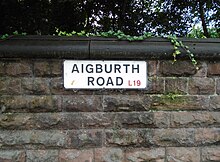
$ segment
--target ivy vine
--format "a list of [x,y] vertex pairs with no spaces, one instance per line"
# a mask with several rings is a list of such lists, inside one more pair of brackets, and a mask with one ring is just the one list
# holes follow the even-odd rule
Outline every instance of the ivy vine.
[[[18,35],[23,35],[23,36],[28,34],[24,32],[20,33],[17,31],[15,31],[11,34],[15,36]],[[0,38],[1,39],[5,39],[9,38],[10,35],[6,33],[6,34],[1,35]]]
[[[107,32],[88,33],[84,32],[86,31],[77,32],[73,31],[70,33],[69,33],[65,31],[61,31],[57,28],[56,27],[56,32],[58,36],[73,36],[75,35],[80,36],[84,36],[88,37],[91,36],[104,37],[108,38],[111,37],[115,37],[120,40],[135,41],[142,41],[148,38],[156,37],[152,33],[146,32],[143,35],[139,36],[133,36],[124,34],[123,32],[119,30],[116,32],[111,30]],[[193,53],[190,51],[188,46],[184,45],[182,41],[178,40],[178,38],[174,35],[170,35],[166,36],[160,36],[167,39],[172,43],[174,51],[172,55],[173,57],[173,62],[174,64],[177,60],[177,56],[181,54],[180,48],[181,48],[186,51],[186,52],[192,63],[196,68],[198,70],[197,64],[198,64]]]
[[[123,32],[119,30],[116,32],[111,30],[107,32],[85,33],[87,32],[83,31],[79,32],[74,31],[70,32],[62,31],[57,28],[56,29],[56,34],[59,36],[75,36],[73,35],[80,36],[84,36],[88,37],[93,36],[110,38],[108,37],[115,37],[120,40],[135,41],[142,41],[148,38],[157,37],[151,33],[147,32],[143,33],[143,35],[139,36],[133,36],[124,34]],[[186,52],[192,63],[196,68],[198,70],[197,64],[198,64],[193,53],[190,51],[188,46],[184,45],[182,41],[178,40],[178,38],[174,35],[170,35],[166,36],[160,36],[167,39],[172,43],[174,51],[172,55],[173,57],[173,62],[174,64],[177,60],[177,56],[181,54],[180,48],[181,48],[186,51]],[[12,35],[26,35],[26,33],[19,33],[18,31],[14,31]],[[9,36],[9,34],[5,34],[1,36],[0,35],[0,39],[7,39]]]
[[181,54],[180,48],[181,48],[186,51],[186,52],[192,63],[196,68],[198,70],[197,64],[198,64],[193,53],[190,51],[188,46],[184,45],[182,41],[178,40],[178,39],[175,35],[173,36],[174,35],[170,35],[166,37],[173,45],[174,51],[172,55],[173,55],[173,62],[175,63],[177,60],[177,56]]

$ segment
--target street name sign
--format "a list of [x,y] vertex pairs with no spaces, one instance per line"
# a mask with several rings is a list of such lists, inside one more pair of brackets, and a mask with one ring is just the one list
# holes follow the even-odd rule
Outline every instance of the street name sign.
[[147,63],[144,61],[102,61],[80,60],[65,60],[63,64],[64,72],[64,87],[67,89],[142,89],[146,88],[147,84]]

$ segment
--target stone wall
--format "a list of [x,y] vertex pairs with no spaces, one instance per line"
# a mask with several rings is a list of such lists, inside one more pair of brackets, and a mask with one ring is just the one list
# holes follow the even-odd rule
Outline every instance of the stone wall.
[[200,60],[198,72],[190,62],[191,61],[179,60],[174,64],[169,60],[156,60],[150,59],[146,60],[148,65],[148,86],[146,90],[67,90],[63,88],[63,59],[17,58],[0,58],[0,161],[7,162],[29,162],[33,161],[46,162],[139,162],[197,162],[220,161],[220,61]]

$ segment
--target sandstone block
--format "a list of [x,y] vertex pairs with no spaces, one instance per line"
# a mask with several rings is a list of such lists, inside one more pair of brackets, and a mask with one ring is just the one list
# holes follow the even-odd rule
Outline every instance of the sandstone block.
[[51,89],[51,93],[54,94],[70,94],[70,92],[69,91],[64,89],[63,78],[59,77],[55,77],[57,78],[52,78],[50,83]]
[[118,148],[107,148],[103,147],[101,148],[96,148],[95,151],[95,162],[124,162],[124,154],[122,149]]
[[211,147],[203,147],[202,150],[202,158],[201,156],[202,162],[211,162],[209,161],[215,162],[219,162],[220,160],[220,147],[218,146],[215,146]]
[[183,96],[168,94],[169,95],[164,95],[152,96],[152,101],[149,103],[151,104],[150,109],[155,110],[168,110],[172,111],[183,110],[205,110],[209,108],[209,98],[206,96]]
[[163,94],[164,92],[164,78],[158,77],[152,77],[148,78],[148,86],[146,92],[146,93],[155,94]]
[[171,115],[171,127],[177,128],[186,127],[209,127],[210,125],[218,127],[220,126],[220,112],[172,112]]
[[18,129],[29,129],[34,127],[33,119],[33,115],[31,114],[26,114],[16,113],[18,114],[12,113],[2,113],[4,114],[0,114],[0,128],[3,129],[15,130]]
[[[114,112],[123,111],[144,111],[148,110],[148,106],[145,104],[150,104],[146,101],[145,103],[142,96],[134,95],[105,95],[103,99],[103,103],[104,111],[116,111]],[[144,99],[147,100],[147,98]]]
[[72,95],[70,96],[63,96],[63,109],[64,111],[73,112],[86,112],[101,111],[103,110],[102,105],[102,96],[96,95]]
[[126,130],[122,129],[124,130],[106,130],[105,135],[106,133],[106,145],[109,146],[127,146],[125,147],[132,146],[140,146],[141,142],[142,144],[144,140],[143,138],[138,130]]
[[126,151],[126,162],[140,162],[147,161],[160,162],[164,162],[165,160],[165,149],[163,148],[146,148],[144,149],[134,149]]
[[50,76],[51,74],[51,70],[50,66],[51,66],[49,62],[45,61],[41,60],[43,61],[36,61],[34,64],[34,75],[37,77],[43,77]]
[[173,79],[169,78],[170,79],[166,78],[165,83],[165,93],[170,94],[168,93],[179,94],[187,94],[188,89],[187,88],[187,79],[185,78],[171,78]]
[[19,78],[8,78],[8,85],[7,86],[8,90],[8,94],[19,95],[17,94],[22,94],[21,89],[21,79]]
[[50,63],[51,69],[51,76],[55,77],[53,76],[61,77],[63,74],[63,68],[62,70],[63,65],[62,67],[63,61],[61,60],[54,60]]
[[161,146],[186,146],[194,146],[194,129],[189,128],[187,129],[155,129],[154,132],[153,139],[152,141],[154,145]]
[[77,131],[69,131],[68,133],[69,141],[70,139],[69,147],[72,148],[80,149],[85,148],[100,147],[102,146],[103,138],[103,134],[101,130],[81,130]]
[[33,123],[34,127],[34,128],[43,129],[55,129],[64,130],[77,129],[81,129],[82,127],[82,115],[77,113],[40,113],[36,114],[33,114],[34,117],[33,118],[31,121]]
[[0,77],[0,95],[7,94],[8,90],[8,79],[5,77]]
[[91,129],[98,128],[114,128],[118,126],[117,123],[118,125],[118,119],[117,121],[116,114],[114,113],[107,113],[93,112],[95,113],[91,112],[93,113],[83,113],[81,114],[82,118],[82,122],[83,128]]
[[26,162],[26,158],[25,157],[26,155],[24,151],[10,150],[1,150],[0,153],[0,161],[3,162]]
[[27,155],[26,160],[27,158],[26,162],[58,162],[58,151],[56,150],[27,150]]
[[208,67],[208,75],[220,75],[220,62],[209,62]]
[[70,149],[66,149],[68,150],[60,150],[59,155],[59,162],[94,162],[94,156],[92,148],[91,150],[84,150],[80,149],[82,150]]
[[197,73],[193,76],[196,77],[207,77],[207,72],[208,66],[206,62],[198,62],[197,66],[198,68]]
[[200,162],[200,153],[199,148],[191,147],[168,147],[167,150],[167,162],[181,162],[179,161],[184,162]]
[[220,79],[217,79],[216,82],[216,92],[219,96],[220,94]]
[[50,92],[49,79],[45,78],[23,78],[22,81],[22,85],[23,93],[26,94],[36,94],[34,95],[41,94],[50,94]]
[[210,109],[215,111],[219,111],[220,109],[220,96],[211,96],[210,99]]
[[5,96],[1,96],[0,101],[0,105],[2,112],[23,112],[24,109],[28,109],[29,105],[28,104],[28,99],[27,97],[19,96],[15,96],[3,95]]
[[160,111],[162,112],[155,112],[153,113],[154,117],[154,121],[155,127],[160,128],[165,128],[170,127],[170,124],[171,116],[169,112]]
[[27,149],[41,149],[60,148],[64,148],[69,146],[69,139],[66,134],[68,134],[64,131],[56,130],[49,130],[45,131],[39,130],[16,130],[8,131],[5,130],[0,132],[0,144],[2,149],[23,149],[24,147]]
[[6,66],[6,75],[13,76],[31,76],[33,75],[32,68],[32,63],[26,62],[10,62],[12,63],[8,63]]
[[117,113],[117,118],[116,122],[118,121],[119,126],[123,128],[141,128],[154,127],[154,118],[153,113],[145,112],[138,113],[134,112],[127,112],[129,113],[124,112],[122,113]]
[[189,93],[194,95],[198,94],[199,95],[211,95],[215,93],[215,80],[211,78],[191,78],[189,81]]
[[160,64],[159,71],[161,75],[166,76],[172,76],[170,77],[177,76],[182,76],[180,77],[186,76],[190,76],[196,74],[196,67],[194,66],[193,65],[190,61],[178,61],[175,63],[174,63],[171,61],[161,61]]
[[57,111],[59,108],[60,110],[61,105],[59,104],[61,104],[60,97],[58,96],[47,96],[41,95],[43,96],[30,96],[29,100],[28,98],[29,109],[30,107],[30,112],[40,112]]
[[148,70],[148,76],[150,77],[154,77],[158,75],[158,69],[159,71],[158,66],[159,68],[158,64],[159,66],[159,61],[155,60],[152,60],[147,62],[148,68],[147,66]]
[[0,62],[0,76],[4,76],[5,74],[5,63],[4,62]]
[[40,96],[12,96],[4,95],[6,96],[1,96],[0,101],[0,108],[6,112],[45,112],[58,111],[59,108],[60,110],[61,104],[61,99],[57,96],[44,96],[46,95]]
[[195,145],[214,145],[219,143],[220,141],[220,128],[199,128],[201,129],[196,129],[195,132]]

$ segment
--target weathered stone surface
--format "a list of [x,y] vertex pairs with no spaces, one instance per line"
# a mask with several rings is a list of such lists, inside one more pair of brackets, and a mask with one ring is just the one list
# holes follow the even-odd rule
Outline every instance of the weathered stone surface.
[[41,77],[50,76],[51,74],[51,70],[50,66],[51,66],[49,62],[45,61],[41,60],[43,61],[39,61],[38,63],[38,61],[34,63],[34,75],[37,77]]
[[216,82],[216,92],[219,96],[220,94],[220,79],[217,79]]
[[82,128],[82,121],[83,119],[81,114],[75,113],[38,113],[37,115],[33,114],[33,118],[31,121],[32,124],[34,128],[43,129],[59,129],[63,130],[78,129]]
[[220,112],[172,112],[171,115],[171,127],[179,128],[184,127],[203,127],[214,126],[219,127],[220,125]]
[[163,116],[156,118],[152,115],[154,114],[149,112],[141,113],[98,113],[100,112],[94,113],[76,113],[69,112],[65,113],[36,113],[38,114],[32,113],[8,113],[0,114],[0,128],[5,129],[11,130],[16,129],[41,129],[39,130],[46,129],[60,129],[64,130],[85,128],[89,129],[100,128],[110,128],[114,129],[125,128],[146,128],[157,127],[158,124],[162,118]]
[[150,148],[147,148],[143,149],[132,149],[126,152],[126,162],[142,162],[146,161],[146,162],[150,161],[155,162],[164,162],[165,158],[165,149],[163,148],[154,148],[148,149]]
[[23,94],[50,94],[50,92],[49,79],[45,78],[23,78],[22,80],[22,84]]
[[197,162],[220,161],[219,157],[220,129],[220,83],[218,65],[204,61],[199,64],[199,70],[196,72],[190,61],[178,61],[177,64],[173,64],[169,61],[162,61],[156,60],[148,61],[148,85],[147,89],[141,90],[66,90],[63,86],[63,71],[62,66],[63,60],[55,59],[40,60],[40,59],[23,60],[19,59],[2,59],[0,65],[0,161],[7,162],[51,161],[96,162],[134,162],[138,161],[173,162]]
[[168,147],[167,150],[167,162],[200,162],[200,153],[199,148],[191,147]]
[[211,95],[215,93],[215,80],[211,78],[191,78],[189,81],[189,94],[193,94],[204,95],[210,94]]
[[58,95],[87,95],[102,94],[101,92],[97,93],[99,91],[94,91],[96,92],[89,90],[78,90],[66,89],[64,88],[64,84],[63,77],[55,77],[50,79],[50,84],[51,94]]
[[59,96],[31,96],[31,98],[29,102],[30,112],[46,112],[51,111],[49,112],[57,111],[61,109],[61,100]]
[[194,146],[194,129],[190,129],[190,128],[188,129],[155,129],[154,132],[153,139],[152,141],[154,145],[161,146],[186,146],[184,147],[190,146]]
[[[5,129],[13,130],[14,129],[41,129],[39,130],[46,129],[60,129],[65,130],[74,129],[89,128],[87,129],[96,128],[116,128],[120,125],[121,126],[122,125],[116,117],[116,114],[100,113],[75,113],[69,112],[71,113],[39,113],[35,114],[31,113],[8,113],[0,114],[0,128]],[[140,122],[140,125],[146,121],[144,120],[148,120],[150,119],[145,119],[141,120],[144,115],[141,115],[141,117],[137,117],[138,113],[135,117],[140,118],[139,124]],[[135,121],[133,121],[134,126],[133,127],[137,126]]]
[[109,148],[101,147],[103,148],[99,148],[95,149],[95,162],[124,162],[124,154],[122,149],[118,148]]
[[154,118],[153,113],[146,112],[136,113],[137,112],[131,113],[132,112],[128,113],[117,113],[117,116],[115,122],[119,122],[117,123],[113,123],[116,124],[116,129],[117,127],[118,126],[124,128],[140,128],[144,127],[145,128],[150,127],[154,127]]
[[8,92],[6,93],[16,95],[21,94],[21,79],[19,78],[8,78],[8,86],[7,84]]
[[211,162],[209,161],[214,162],[219,162],[220,160],[220,148],[219,146],[215,146],[213,147],[206,147],[202,148],[202,154],[201,156],[202,162]]
[[[102,99],[104,100],[103,103],[104,111],[138,111],[144,111],[148,110],[148,106],[145,104],[149,104],[146,100],[146,102],[143,101],[143,97],[142,96],[134,95],[107,95]],[[147,98],[146,99],[147,101]]]
[[59,97],[57,96],[1,96],[0,101],[0,108],[6,112],[45,112],[58,111],[58,108],[59,110],[61,106],[61,102]]
[[148,78],[148,83],[146,84],[148,84],[147,88],[146,93],[155,94],[163,94],[164,92],[164,78],[158,77],[150,77],[152,78]]
[[27,158],[26,162],[58,162],[58,151],[56,150],[29,150],[27,151],[27,155],[26,159]]
[[0,95],[7,94],[8,90],[8,81],[6,77],[0,77]]
[[110,129],[105,131],[105,135],[106,139],[105,144],[107,146],[113,146],[130,147],[148,147],[152,145],[152,140],[153,134],[151,129],[120,129],[116,130]]
[[220,62],[209,62],[208,67],[208,75],[220,75]]
[[0,134],[0,144],[1,148],[5,149],[7,148],[14,149],[18,148],[21,149],[25,148],[30,149],[36,149],[55,148],[64,148],[69,146],[69,139],[66,132],[58,130],[45,131],[37,130],[15,130],[13,131],[1,131]]
[[103,110],[102,105],[102,96],[96,95],[73,95],[69,96],[63,96],[63,110],[67,111],[76,112],[88,112],[97,111],[101,111]]
[[207,68],[208,70],[207,66],[208,67],[206,62],[198,62],[197,66],[198,68],[198,69],[195,75],[193,76],[196,77],[206,77],[207,75]]
[[220,96],[211,96],[210,99],[210,109],[215,111],[219,111],[220,109]]
[[187,88],[187,79],[185,78],[166,78],[165,83],[165,93],[168,94],[170,93],[175,94],[187,94],[188,89]]
[[114,128],[118,126],[118,124],[119,124],[115,113],[104,113],[97,112],[93,113],[83,113],[82,116],[82,122],[83,128],[89,128],[87,129],[96,128]]
[[25,152],[24,151],[10,150],[0,150],[0,161],[3,162],[26,162],[25,156]]
[[32,66],[31,63],[27,62],[10,62],[12,63],[8,63],[6,66],[6,75],[13,76],[32,76],[33,74],[32,70]]
[[154,114],[154,121],[155,127],[160,128],[165,128],[170,127],[171,114],[167,112],[162,111],[160,112],[156,112],[152,113]]
[[106,135],[106,145],[109,146],[140,146],[141,142],[142,144],[144,140],[143,138],[138,130],[128,130],[122,129],[124,130],[107,130],[105,131]]
[[195,132],[195,144],[193,145],[212,145],[210,144],[214,145],[217,144],[217,146],[220,142],[220,128],[199,128],[201,129],[196,129]]
[[59,162],[94,162],[94,157],[93,150],[79,150],[73,149],[69,149],[67,150],[60,150],[59,155]]
[[50,85],[51,87],[51,93],[54,94],[64,94],[62,95],[66,94],[69,94],[69,91],[65,90],[64,87],[63,78],[59,77],[55,78],[52,78],[51,81]]
[[172,95],[165,95],[151,96],[152,100],[150,108],[154,110],[168,110],[172,111],[183,110],[205,110],[209,108],[209,98],[206,96],[184,96],[174,95],[170,94]]
[[61,60],[54,60],[50,63],[51,69],[51,76],[52,76],[55,77],[53,76],[61,77],[63,75],[63,71],[62,67],[63,61]]
[[4,62],[0,62],[0,76],[4,76],[5,74],[5,63]]
[[102,131],[98,130],[80,130],[78,131],[70,131],[68,132],[68,136],[70,139],[70,148],[75,148],[79,149],[86,148],[97,147],[101,147],[102,145],[103,134]]
[[0,80],[0,94],[11,94],[15,95],[17,94],[21,94],[21,79],[17,78],[7,77],[1,77]]
[[33,119],[33,115],[31,114],[24,114],[18,113],[20,114],[8,113],[3,113],[5,114],[0,114],[0,128],[3,129],[10,129],[14,130],[19,129],[29,129],[34,127]]
[[188,76],[196,74],[196,67],[194,66],[193,65],[190,61],[178,61],[175,63],[174,63],[171,61],[161,61],[160,63],[159,72],[164,76],[179,76],[183,77],[184,76]]
[[18,111],[22,112],[23,109],[27,109],[29,107],[28,104],[28,97],[18,96],[12,96],[6,95],[8,96],[1,96],[0,101],[0,105],[2,112],[11,112],[15,111],[20,112]]
[[153,77],[157,76],[158,72],[159,65],[159,61],[155,60],[151,60],[147,62],[148,68],[147,66],[148,74],[149,77]]

